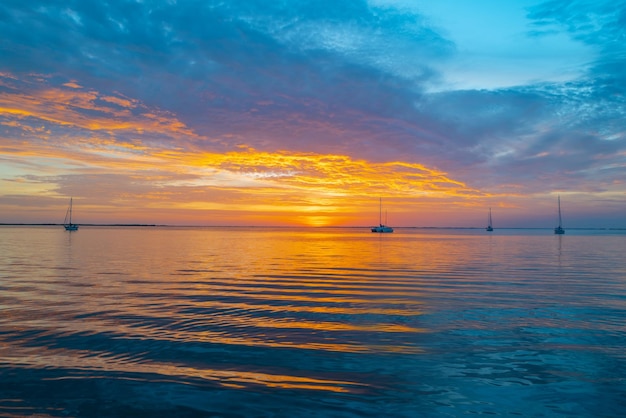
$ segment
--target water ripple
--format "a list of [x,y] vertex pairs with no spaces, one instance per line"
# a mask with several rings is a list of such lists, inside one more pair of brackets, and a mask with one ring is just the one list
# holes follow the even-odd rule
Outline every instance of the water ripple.
[[563,415],[616,416],[626,407],[626,356],[623,350],[626,332],[625,236],[598,237],[515,235],[505,236],[420,234],[415,232],[383,237],[346,230],[196,229],[82,229],[77,235],[46,228],[29,230],[36,240],[12,229],[0,229],[0,415],[85,416],[156,415],[179,410],[221,416],[238,404],[240,416],[447,416],[474,414],[537,416]]

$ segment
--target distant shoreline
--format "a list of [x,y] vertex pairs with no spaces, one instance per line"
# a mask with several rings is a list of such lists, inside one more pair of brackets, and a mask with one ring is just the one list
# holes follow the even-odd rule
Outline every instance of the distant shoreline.
[[[109,227],[113,226],[118,227],[162,227],[169,226],[170,225],[145,224],[92,224],[82,223],[76,225],[82,226],[105,227]],[[0,226],[63,226],[63,224],[57,223],[0,223]]]

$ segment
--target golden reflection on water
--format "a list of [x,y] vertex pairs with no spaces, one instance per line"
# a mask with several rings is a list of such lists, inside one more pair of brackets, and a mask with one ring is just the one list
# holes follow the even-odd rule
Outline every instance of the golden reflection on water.
[[[22,324],[27,328],[45,329],[48,334],[60,336],[110,334],[128,338],[220,344],[232,346],[281,347],[349,353],[368,352],[421,352],[419,348],[404,342],[392,346],[380,336],[387,334],[410,334],[427,332],[415,319],[421,315],[421,290],[414,287],[405,273],[380,276],[367,260],[375,258],[380,262],[380,241],[375,236],[370,248],[354,250],[362,238],[359,234],[339,240],[336,233],[291,234],[281,230],[253,231],[170,229],[83,228],[80,234],[62,235],[63,245],[50,246],[52,253],[41,261],[49,264],[41,278],[33,279],[32,291],[14,293],[29,306],[21,315],[33,315],[39,319]],[[379,336],[372,341],[353,336],[345,339],[343,333],[374,333]],[[373,252],[375,256],[363,256],[362,250]]]
[[[49,228],[36,229],[30,242],[19,230],[3,240],[0,270],[2,276],[0,353],[3,365],[23,369],[64,369],[87,373],[95,379],[99,373],[116,373],[130,379],[153,379],[154,373],[165,379],[202,380],[229,388],[247,390],[252,386],[343,393],[359,392],[370,386],[370,381],[355,378],[353,358],[368,358],[367,366],[377,369],[377,361],[387,361],[394,356],[412,361],[433,351],[431,336],[458,329],[472,337],[477,331],[494,332],[515,322],[518,312],[527,312],[539,297],[544,304],[554,303],[597,271],[587,265],[599,259],[592,253],[584,263],[569,253],[573,245],[565,238],[487,236],[473,235],[430,235],[411,232],[383,236],[351,229],[325,231],[251,228],[82,228],[76,234]],[[555,317],[532,317],[516,327],[564,327],[568,320],[551,310]],[[602,292],[620,294],[620,284],[605,283]],[[621,332],[619,323],[608,321],[607,330]],[[445,349],[464,356],[466,345]],[[301,360],[293,364],[281,364],[285,355]],[[597,300],[616,309],[618,300]],[[80,378],[71,374],[52,379]],[[495,311],[504,316],[494,323]],[[229,357],[229,363],[220,363],[221,356]],[[193,362],[184,356],[193,353]]]
[[[209,381],[222,385],[243,388],[254,385],[287,389],[303,389],[338,392],[357,392],[367,385],[357,382],[341,381],[320,379],[298,376],[274,374],[236,370],[221,370],[201,368],[194,368],[173,364],[162,364],[151,362],[138,362],[132,358],[116,357],[107,353],[96,353],[92,351],[80,350],[73,351],[63,350],[46,350],[34,354],[22,353],[18,356],[13,357],[9,356],[3,358],[3,362],[24,367],[48,368],[52,366],[64,369],[90,372],[90,379],[98,378],[98,372],[119,372],[132,373],[140,376],[145,375],[147,379],[155,373],[164,376],[185,378],[185,380],[198,379]],[[79,376],[63,376],[49,380],[57,380],[79,378]]]

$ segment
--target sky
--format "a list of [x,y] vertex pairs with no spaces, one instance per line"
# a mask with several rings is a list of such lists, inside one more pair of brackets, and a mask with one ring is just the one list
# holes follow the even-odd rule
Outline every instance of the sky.
[[145,0],[5,0],[0,3],[0,223],[61,223],[71,197],[76,223],[135,223],[184,225],[369,226],[379,223],[379,200],[388,224],[399,227],[484,227],[491,207],[495,227],[554,227],[560,195],[564,227],[626,227],[626,1],[436,0],[285,0],[281,1]]

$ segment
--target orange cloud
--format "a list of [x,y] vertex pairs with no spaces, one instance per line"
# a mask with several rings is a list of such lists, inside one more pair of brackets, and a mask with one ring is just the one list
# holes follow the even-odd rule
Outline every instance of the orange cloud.
[[[224,153],[162,147],[149,139],[155,136],[182,139],[203,139],[171,113],[149,108],[134,99],[85,89],[73,80],[60,87],[50,86],[40,79],[19,90],[14,84],[20,82],[6,76],[1,81],[7,87],[0,95],[0,124],[18,133],[4,139],[0,144],[0,157],[7,156],[16,174],[10,180],[12,194],[19,194],[20,184],[30,184],[29,190],[45,190],[48,197],[70,189],[80,203],[81,195],[94,202],[93,212],[123,214],[126,219],[140,222],[149,210],[164,223],[182,220],[189,223],[203,223],[207,212],[212,213],[211,219],[226,224],[303,224],[320,226],[332,224],[371,223],[378,196],[384,196],[390,208],[397,214],[411,211],[408,202],[456,198],[461,201],[469,201],[486,195],[441,171],[408,161],[374,162],[337,154],[302,153],[285,151],[263,152],[242,145],[236,150]],[[24,172],[29,172],[29,182],[18,182]],[[70,187],[63,183],[77,177],[81,179]]]
[[90,89],[84,89],[76,83],[66,83],[60,87],[50,86],[44,83],[28,83],[25,88],[18,88],[6,76],[2,85],[10,87],[0,94],[0,115],[21,119],[30,118],[55,124],[66,127],[76,127],[93,131],[127,131],[198,137],[191,129],[168,112],[154,109],[148,109],[137,101],[120,96],[104,95]]
[[388,162],[378,163],[352,159],[350,156],[307,153],[292,153],[284,151],[275,153],[257,152],[251,148],[240,152],[189,154],[168,151],[158,154],[164,158],[178,161],[189,167],[226,171],[248,183],[257,183],[261,185],[273,184],[280,187],[302,190],[315,190],[319,193],[326,193],[332,196],[379,196],[380,192],[398,197],[419,194],[435,195],[441,193],[448,195],[470,196],[481,195],[479,191],[471,188],[459,181],[449,178],[446,173],[431,169],[417,163],[399,162]]

